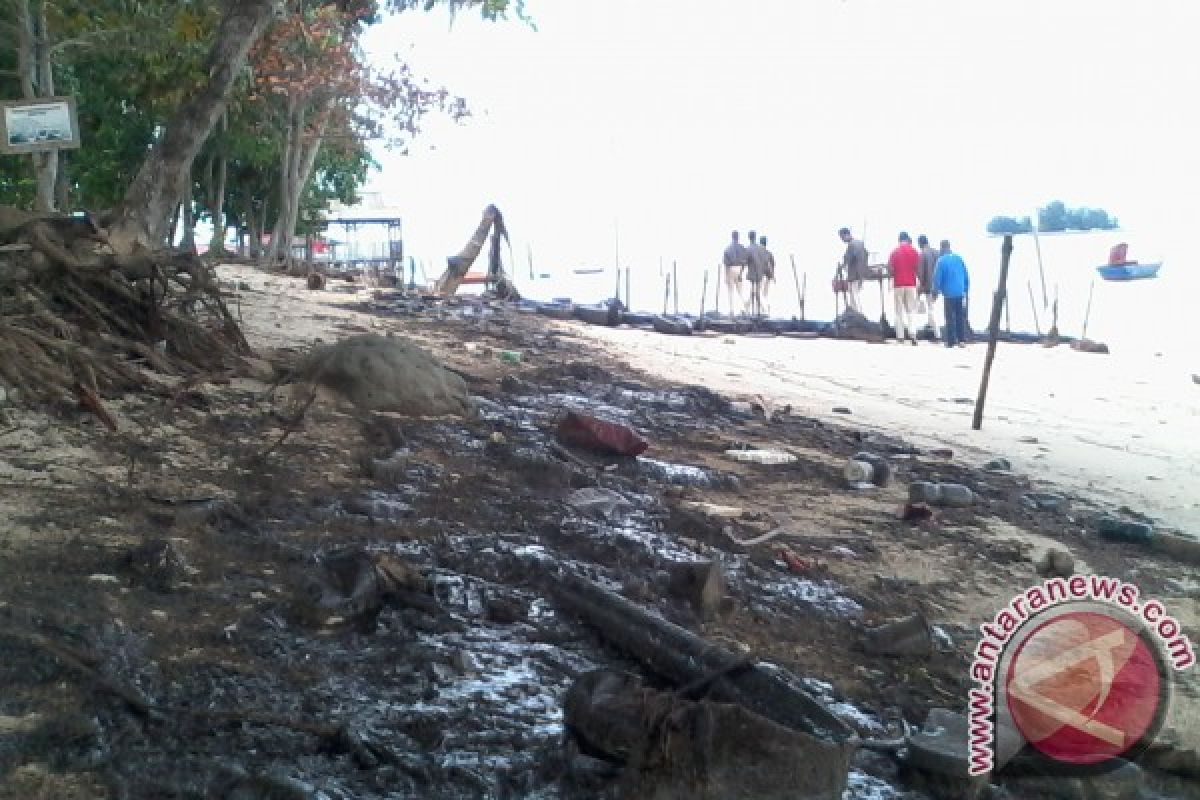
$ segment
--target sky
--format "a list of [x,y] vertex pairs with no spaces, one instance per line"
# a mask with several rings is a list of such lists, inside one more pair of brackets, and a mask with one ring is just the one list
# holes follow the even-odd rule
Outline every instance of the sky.
[[380,150],[381,169],[371,183],[404,211],[407,252],[437,264],[464,245],[488,202],[504,211],[520,267],[530,247],[539,270],[614,264],[657,273],[660,257],[693,275],[715,264],[732,229],[766,232],[777,256],[794,254],[806,270],[830,271],[842,253],[835,231],[846,224],[885,256],[900,229],[941,238],[982,240],[986,222],[996,214],[1023,216],[1052,199],[1108,209],[1131,231],[1133,252],[1181,252],[1200,211],[1200,60],[1193,56],[1200,7],[1194,0],[1002,0],[603,0],[527,0],[536,30],[516,20],[487,24],[471,13],[404,13],[372,29],[366,43],[376,64],[402,59],[433,82],[467,98],[475,114],[462,124],[430,116],[406,155]]

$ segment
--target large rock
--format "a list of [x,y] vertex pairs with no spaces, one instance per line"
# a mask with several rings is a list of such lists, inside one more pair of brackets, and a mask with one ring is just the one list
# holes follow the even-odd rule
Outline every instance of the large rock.
[[469,415],[473,408],[465,382],[461,376],[447,369],[425,350],[405,338],[366,334],[349,338],[335,344],[315,349],[299,372],[302,377],[334,390],[364,410],[396,412],[416,416]]

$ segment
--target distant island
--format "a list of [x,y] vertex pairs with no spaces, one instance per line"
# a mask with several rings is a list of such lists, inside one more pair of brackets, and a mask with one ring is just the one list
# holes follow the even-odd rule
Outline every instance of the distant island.
[[[1068,208],[1062,201],[1054,201],[1038,209],[1037,231],[1046,233],[1068,231],[1113,230],[1118,228],[1118,221],[1105,210],[1093,208]],[[1030,215],[1019,218],[1008,216],[996,216],[986,225],[989,234],[1015,234],[1030,233],[1035,229]]]

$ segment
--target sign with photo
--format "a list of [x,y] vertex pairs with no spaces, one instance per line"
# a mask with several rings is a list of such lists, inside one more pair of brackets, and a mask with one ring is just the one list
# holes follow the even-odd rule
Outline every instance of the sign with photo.
[[33,100],[11,101],[0,103],[0,152],[17,154],[59,149],[79,148],[80,142],[74,97],[50,97]]

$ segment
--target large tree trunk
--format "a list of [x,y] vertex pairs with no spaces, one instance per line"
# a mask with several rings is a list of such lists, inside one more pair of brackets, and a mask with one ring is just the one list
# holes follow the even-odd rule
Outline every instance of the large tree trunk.
[[[285,233],[286,241],[291,242],[295,236],[303,195],[314,170],[316,160],[323,142],[326,121],[323,117],[308,142],[301,145],[297,163],[296,179],[291,188],[291,195],[288,205],[289,212]],[[288,268],[292,267],[291,251],[289,247]]]
[[180,105],[141,166],[117,209],[109,231],[110,240],[118,249],[133,250],[135,244],[153,248],[164,244],[173,205],[187,187],[194,159],[224,111],[237,77],[244,67],[251,47],[260,39],[276,12],[278,0],[234,0],[227,6],[206,62],[207,83]]
[[304,121],[304,109],[296,95],[289,95],[287,103],[284,146],[282,151],[279,192],[279,208],[265,260],[270,265],[276,265],[282,256],[286,266],[290,261],[291,239],[284,239],[291,213],[290,202],[293,195],[292,187],[298,178],[299,153]]

